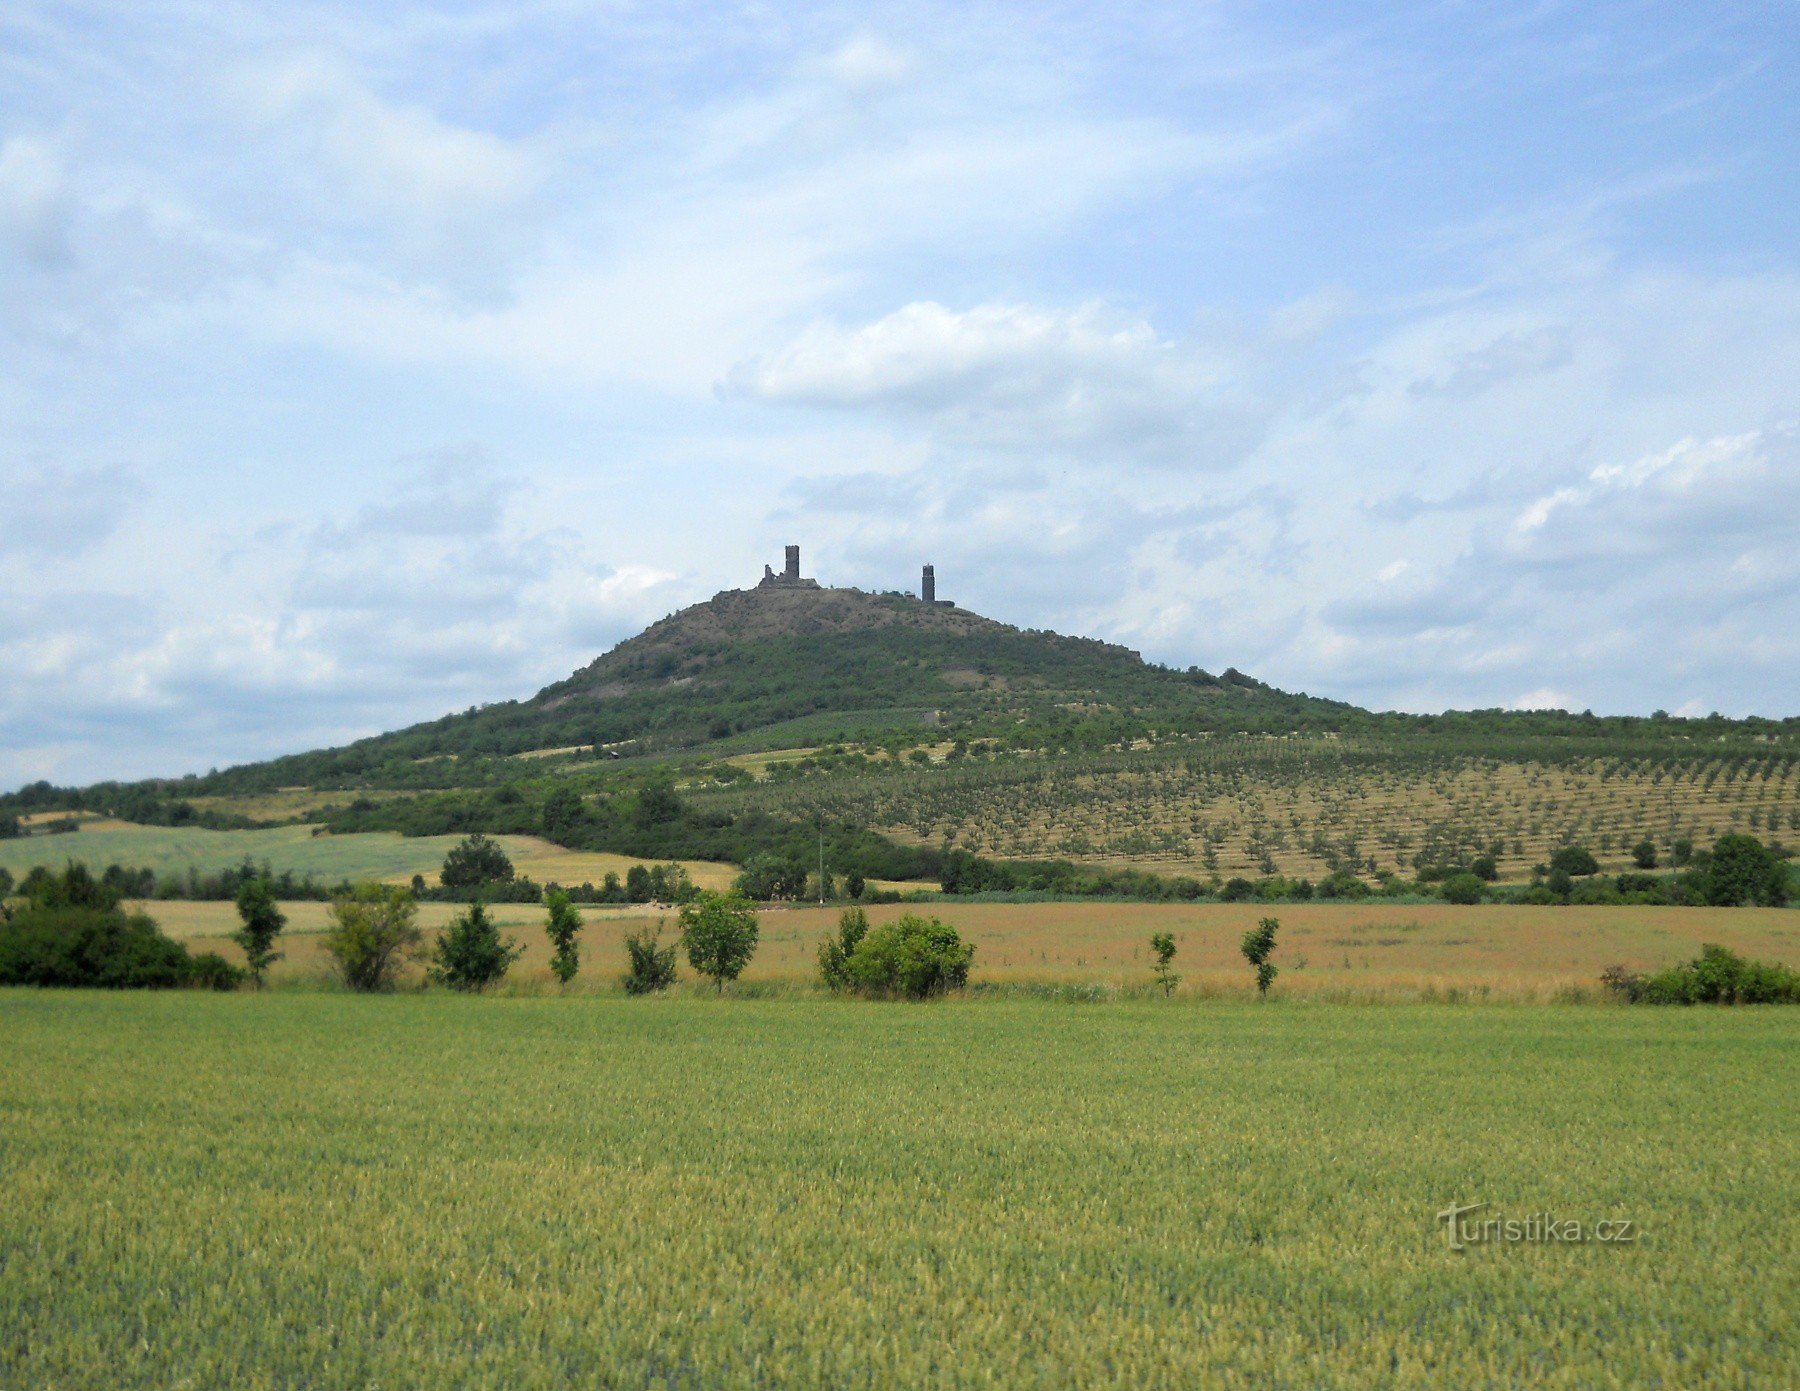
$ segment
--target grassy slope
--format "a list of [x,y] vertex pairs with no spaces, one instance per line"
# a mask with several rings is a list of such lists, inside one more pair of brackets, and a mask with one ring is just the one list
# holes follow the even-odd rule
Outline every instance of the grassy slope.
[[[801,1002],[8,994],[0,1002],[0,1381],[10,1385],[971,1386],[1733,1386],[1790,1382],[1800,1325],[1793,1187],[1800,1116],[1789,1077],[1800,1021],[1792,1011],[982,1005],[897,1007]],[[1639,1243],[1448,1250],[1432,1215],[1449,1203],[1487,1200],[1502,1214],[1636,1221]]]

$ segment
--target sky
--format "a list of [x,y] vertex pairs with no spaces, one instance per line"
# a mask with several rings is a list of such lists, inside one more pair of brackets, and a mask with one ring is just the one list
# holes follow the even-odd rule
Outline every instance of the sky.
[[1108,638],[1170,665],[1241,669],[1280,686],[1384,709],[1547,708],[1800,715],[1800,7],[1795,4],[1036,4],[228,3],[6,3],[0,7],[0,786],[191,773],[343,741],[538,689],[669,612],[755,580],[793,542],[822,583],[905,589],[933,562],[941,595],[1012,624]]

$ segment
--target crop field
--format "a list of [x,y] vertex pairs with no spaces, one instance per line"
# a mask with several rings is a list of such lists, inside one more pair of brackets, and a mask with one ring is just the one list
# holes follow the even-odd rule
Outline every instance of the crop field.
[[[445,856],[460,836],[405,837],[393,831],[315,836],[310,826],[288,826],[264,830],[235,831],[139,826],[112,821],[87,823],[75,833],[0,841],[0,864],[18,877],[35,864],[59,869],[67,860],[81,860],[96,872],[113,863],[171,873],[193,867],[205,873],[239,864],[246,856],[275,870],[314,875],[320,882],[335,883],[347,878],[406,882],[417,872],[433,883]],[[495,836],[506,849],[517,871],[541,882],[600,883],[609,870],[622,876],[638,859],[620,855],[569,851],[537,836]],[[732,866],[700,861],[686,861],[690,876],[702,888],[724,888],[736,872]]]
[[[1093,1008],[1020,1001],[894,1006],[807,1000],[368,998],[312,993],[221,996],[1,992],[0,1015],[0,1384],[24,1387],[1121,1387],[1774,1386],[1794,1383],[1800,1324],[1796,1012],[1138,1002]],[[1554,1216],[1562,1239],[1450,1246],[1439,1211],[1478,1202],[1481,1216]]]
[[[976,946],[974,981],[997,985],[1095,986],[1107,990],[1146,988],[1150,982],[1149,936],[1166,930],[1176,938],[1182,995],[1246,994],[1252,986],[1238,946],[1242,933],[1272,911],[1282,925],[1274,963],[1282,970],[1275,989],[1283,995],[1312,998],[1553,1000],[1594,996],[1600,971],[1615,963],[1646,971],[1693,958],[1705,942],[1717,942],[1743,954],[1800,967],[1800,911],[1751,909],[1336,903],[1291,905],[942,902],[870,908],[874,924],[909,910],[940,915]],[[815,979],[817,945],[835,926],[837,909],[789,908],[762,912],[760,944],[745,981],[803,987]],[[679,928],[674,913],[649,914],[640,906],[582,908],[584,967],[576,991],[614,990],[624,962],[623,935],[660,919],[671,942]],[[488,911],[526,949],[504,988],[528,993],[553,990],[541,907],[499,903]],[[319,939],[326,925],[325,903],[285,904],[291,922],[272,981],[299,984],[329,974]],[[238,925],[232,904],[165,902],[146,905],[165,930],[199,948],[238,958],[227,936]],[[446,923],[457,907],[422,904],[419,920],[429,933]]]
[[1054,857],[1190,874],[1323,876],[1339,868],[1407,874],[1418,866],[1493,852],[1505,878],[1522,879],[1562,843],[1585,843],[1610,870],[1631,868],[1630,847],[1648,838],[1666,854],[1678,836],[1702,845],[1731,830],[1775,840],[1800,833],[1800,765],[1790,756],[1611,757],[1539,762],[1338,747],[1333,744],[1267,740],[1221,747],[1045,760],[1022,757],[905,768],[877,765],[707,794],[713,804],[827,817],[876,828],[912,842],[954,845],[979,854],[1003,857]]

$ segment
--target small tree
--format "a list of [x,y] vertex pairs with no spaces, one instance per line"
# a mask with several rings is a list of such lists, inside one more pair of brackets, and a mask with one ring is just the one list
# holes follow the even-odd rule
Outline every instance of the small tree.
[[860,900],[865,890],[866,882],[861,874],[854,871],[847,875],[845,882],[845,891],[852,900]]
[[1258,927],[1245,933],[1241,942],[1241,950],[1247,961],[1255,967],[1259,994],[1265,997],[1279,970],[1268,960],[1276,943],[1276,936],[1279,926],[1278,920],[1271,916],[1260,919]]
[[820,976],[823,984],[833,991],[846,990],[851,984],[848,968],[849,959],[868,932],[869,926],[866,912],[860,908],[849,908],[839,914],[837,936],[821,942],[818,952]]
[[1440,891],[1445,900],[1453,904],[1468,905],[1478,904],[1483,900],[1485,891],[1482,879],[1472,872],[1460,872],[1449,876],[1440,885]]
[[546,796],[542,813],[542,822],[546,836],[559,842],[581,824],[585,814],[584,802],[580,793],[573,787],[562,785],[551,790]]
[[434,961],[431,976],[434,981],[462,991],[478,992],[502,978],[522,951],[511,938],[503,940],[484,903],[478,899],[464,912],[457,915],[437,937],[433,953]]
[[1787,869],[1783,859],[1754,837],[1740,833],[1731,833],[1720,837],[1715,843],[1706,870],[1706,896],[1709,903],[1721,906],[1755,905],[1782,906],[1789,896]]
[[244,953],[249,973],[256,988],[262,989],[266,970],[283,955],[273,950],[273,944],[284,928],[287,920],[277,904],[274,885],[266,876],[244,882],[236,897],[236,908],[242,923],[241,928],[232,934],[231,939]]
[[502,846],[484,834],[476,833],[465,838],[447,854],[440,873],[440,880],[444,888],[456,891],[474,891],[490,884],[508,882],[514,878],[514,866]]
[[1658,853],[1654,842],[1647,838],[1634,845],[1631,852],[1636,867],[1641,870],[1655,869],[1658,864]]
[[547,894],[548,917],[545,930],[553,949],[551,968],[561,984],[566,986],[579,970],[579,946],[578,937],[582,928],[582,919],[565,891],[556,888]]
[[963,942],[954,927],[939,920],[908,913],[869,932],[848,958],[846,969],[851,985],[868,994],[923,999],[965,986],[974,956],[974,946]]
[[628,955],[628,970],[621,980],[627,992],[634,995],[650,994],[664,990],[675,982],[677,947],[673,944],[666,947],[660,946],[661,920],[654,929],[644,927],[626,936],[625,945]]
[[717,991],[722,994],[724,982],[737,978],[754,954],[759,936],[759,927],[754,907],[743,895],[734,890],[725,893],[702,892],[680,910],[681,940],[691,966],[699,973],[714,980]]
[[1166,996],[1170,995],[1179,982],[1180,976],[1172,970],[1172,962],[1176,952],[1176,943],[1172,934],[1166,932],[1153,935],[1150,943],[1157,958],[1154,972],[1157,981]]
[[333,899],[328,912],[331,924],[324,939],[325,949],[334,959],[345,984],[354,990],[370,992],[391,989],[400,966],[421,954],[423,935],[416,922],[418,902],[407,888],[364,882]]
[[1551,858],[1550,865],[1552,873],[1559,870],[1572,877],[1590,876],[1599,872],[1601,866],[1593,855],[1585,846],[1569,845],[1556,850]]

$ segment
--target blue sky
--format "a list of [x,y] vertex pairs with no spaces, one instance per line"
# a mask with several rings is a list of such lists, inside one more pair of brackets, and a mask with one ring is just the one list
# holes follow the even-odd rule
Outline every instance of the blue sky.
[[823,581],[894,588],[934,561],[943,592],[982,612],[1387,709],[1504,706],[1793,714],[1800,683],[1800,7],[1763,5],[638,6],[629,4],[12,4],[0,20],[0,784],[185,772],[320,745],[534,690],[671,610],[751,580],[793,540]]

